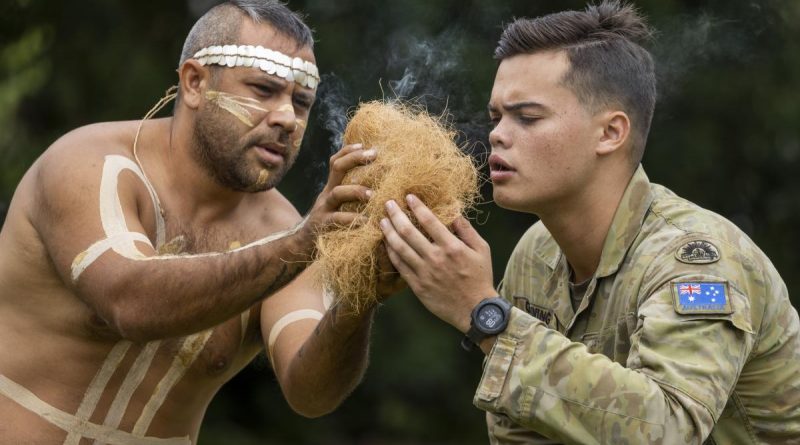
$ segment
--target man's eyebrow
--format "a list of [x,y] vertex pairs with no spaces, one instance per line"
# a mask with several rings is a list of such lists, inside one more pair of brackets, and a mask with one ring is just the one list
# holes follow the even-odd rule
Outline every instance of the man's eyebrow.
[[266,83],[271,84],[272,87],[282,89],[288,86],[288,82],[286,81],[264,73],[263,74],[259,73],[260,74],[255,74],[250,78],[254,81],[257,81]]
[[[509,104],[505,104],[501,106],[504,110],[509,111],[516,111],[527,108],[537,108],[546,111],[550,109],[548,107],[540,103],[533,101],[523,101]],[[488,107],[489,112],[497,112],[498,108],[490,103]]]
[[[250,80],[269,84],[272,87],[279,90],[285,89],[289,84],[287,80],[279,79],[266,73],[260,74],[254,74]],[[311,103],[315,102],[316,95],[311,90],[305,91],[301,88],[296,88],[294,94],[296,97],[300,97]]]

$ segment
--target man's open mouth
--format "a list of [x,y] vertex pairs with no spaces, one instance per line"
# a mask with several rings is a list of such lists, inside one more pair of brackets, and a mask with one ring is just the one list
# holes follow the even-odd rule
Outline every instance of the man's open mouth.
[[514,169],[504,160],[499,156],[494,154],[490,156],[488,161],[489,165],[490,171],[514,171]]

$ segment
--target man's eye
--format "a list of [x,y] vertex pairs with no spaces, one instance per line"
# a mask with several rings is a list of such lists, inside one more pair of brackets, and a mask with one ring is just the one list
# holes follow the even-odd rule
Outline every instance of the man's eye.
[[525,125],[529,125],[533,124],[539,120],[541,118],[534,116],[520,115],[518,116],[517,117],[518,121]]
[[264,95],[268,95],[272,94],[273,91],[271,87],[265,85],[257,84],[252,84],[252,87],[257,90],[258,93]]
[[310,109],[313,103],[313,100],[310,100],[304,97],[295,97],[294,96],[293,101],[296,106],[302,110],[306,110],[306,111]]
[[309,109],[311,105],[311,104],[308,100],[302,99],[295,99],[294,101],[297,106],[304,109]]

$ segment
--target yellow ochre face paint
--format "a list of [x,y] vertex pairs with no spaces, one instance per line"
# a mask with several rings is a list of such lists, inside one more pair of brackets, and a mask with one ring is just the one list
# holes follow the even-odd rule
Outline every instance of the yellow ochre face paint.
[[[147,343],[136,356],[128,370],[124,371],[119,368],[132,343],[122,339],[111,349],[88,387],[75,414],[65,412],[40,399],[29,390],[0,374],[0,396],[5,396],[49,423],[67,432],[64,444],[78,445],[82,438],[93,439],[98,443],[112,443],[128,445],[191,445],[189,437],[157,438],[145,435],[152,421],[172,389],[196,360],[212,335],[212,329],[184,338],[180,350],[144,407],[131,433],[118,429],[135,392],[152,368],[154,359],[161,345],[159,341]],[[243,246],[238,242],[232,243],[228,252],[213,252],[197,254],[183,254],[187,243],[185,238],[180,236],[167,243],[163,210],[155,190],[141,166],[135,153],[141,124],[134,139],[133,153],[135,161],[121,155],[107,155],[104,160],[98,197],[98,211],[104,236],[74,258],[71,269],[72,280],[77,282],[84,271],[105,254],[114,254],[133,261],[162,261],[183,260],[232,254],[269,243],[294,234],[305,225],[305,219],[292,229],[276,233]],[[119,176],[126,171],[131,172],[141,180],[149,192],[156,215],[155,244],[144,233],[132,231],[127,225],[118,190]],[[231,113],[248,126],[253,127],[253,112],[269,113],[254,99],[209,90],[204,96],[211,102]],[[101,424],[89,421],[107,387],[112,375],[119,371],[124,372],[124,377]],[[175,88],[171,89],[145,117],[142,123],[175,97]],[[249,310],[241,315],[242,342],[248,328]],[[157,251],[155,255],[147,256],[140,249],[141,244]],[[269,177],[269,171],[261,170],[258,181],[265,183]]]
[[[77,445],[83,437],[98,441],[130,445],[187,445],[191,443],[187,437],[167,439],[158,439],[145,436],[146,431],[171,390],[203,350],[213,331],[209,330],[185,338],[180,352],[176,355],[170,368],[159,383],[142,411],[133,431],[129,433],[117,429],[134,395],[150,369],[160,342],[149,342],[137,356],[116,394],[102,424],[95,424],[88,421],[107,385],[131,345],[130,341],[122,340],[111,350],[87,389],[78,411],[74,415],[58,410],[32,395],[29,391],[0,375],[0,395],[4,395],[68,433],[64,444]],[[120,155],[107,155],[104,162],[99,193],[99,213],[105,237],[91,245],[87,250],[76,255],[72,265],[72,279],[76,282],[84,271],[104,254],[113,253],[134,261],[162,261],[233,254],[292,235],[303,227],[305,220],[293,229],[277,233],[243,246],[239,243],[232,244],[227,252],[215,252],[191,255],[182,254],[186,247],[186,239],[180,236],[167,243],[163,212],[154,188],[138,163]],[[145,234],[131,231],[127,226],[119,195],[118,178],[123,171],[131,171],[143,182],[149,191],[156,215],[156,240],[155,247]],[[246,118],[253,109],[264,110],[247,100],[216,94],[216,100]],[[158,250],[155,256],[146,256],[138,249],[137,242]],[[249,315],[246,311],[242,316],[242,342],[247,329]],[[269,171],[263,170],[258,181],[267,182]]]
[[255,126],[251,110],[255,110],[266,114],[270,111],[260,106],[260,102],[255,99],[231,94],[219,91],[209,90],[204,93],[204,97],[210,102],[216,105],[220,108],[230,113],[246,125],[251,128]]
[[287,104],[284,104],[282,105],[276,109],[276,111],[283,112],[289,112],[293,114],[294,114],[294,109],[291,105]]
[[259,174],[258,178],[256,182],[256,186],[261,187],[262,187],[267,184],[268,179],[270,175],[269,171],[265,169],[262,169]]
[[307,122],[304,120],[299,118],[295,120],[296,124],[296,127],[299,131],[298,136],[293,143],[293,147],[298,150],[302,144],[304,132],[307,126]]
[[[259,120],[255,120],[253,116],[253,110],[266,114],[271,111],[262,107],[256,99],[231,94],[213,90],[208,90],[204,95],[207,100],[222,109],[230,113],[248,127],[253,128]],[[302,145],[302,134],[307,127],[307,121],[295,117],[295,126],[294,133],[299,131],[300,136],[293,141],[292,145],[296,150]],[[268,178],[268,171],[261,171],[256,185],[265,185]],[[274,111],[285,112],[294,114],[294,108],[288,104],[283,104]]]

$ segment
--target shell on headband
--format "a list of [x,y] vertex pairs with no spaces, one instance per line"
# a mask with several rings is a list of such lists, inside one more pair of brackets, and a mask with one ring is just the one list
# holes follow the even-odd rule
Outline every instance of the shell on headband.
[[226,67],[233,67],[240,66],[257,68],[271,75],[275,75],[305,87],[313,89],[317,87],[320,81],[319,72],[317,66],[311,62],[302,59],[298,57],[293,58],[280,52],[259,46],[245,45],[214,45],[200,49],[193,57],[202,65],[218,65]]

